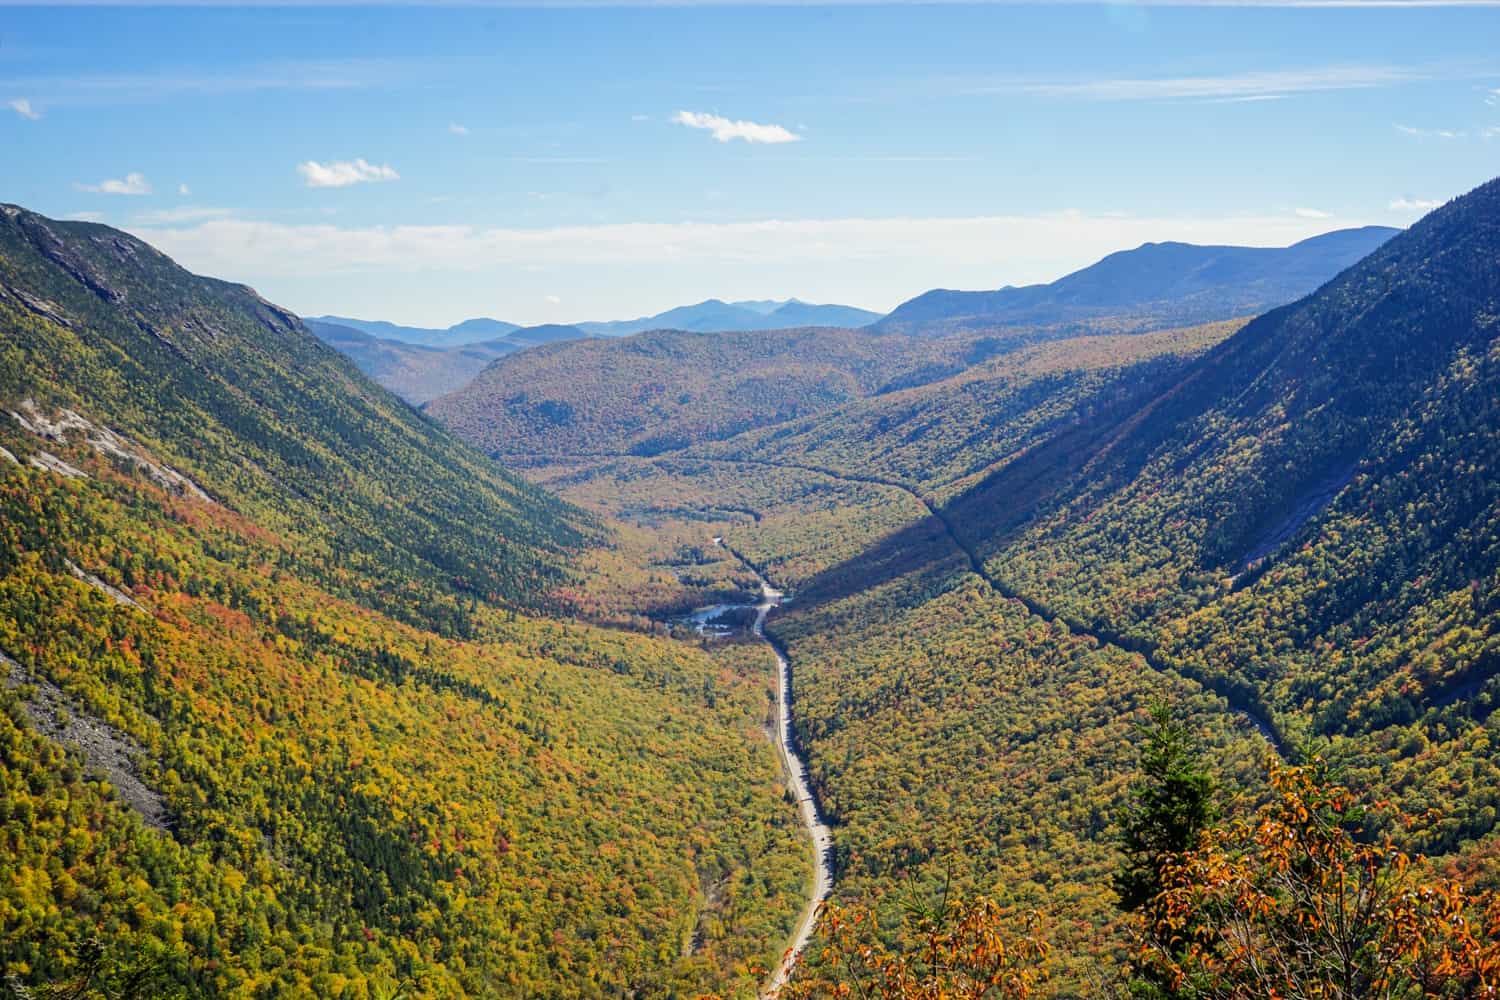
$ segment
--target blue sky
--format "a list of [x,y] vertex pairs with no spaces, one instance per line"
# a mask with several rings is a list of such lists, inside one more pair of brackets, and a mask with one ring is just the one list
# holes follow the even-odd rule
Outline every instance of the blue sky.
[[932,286],[978,288],[1051,279],[1115,249],[1163,239],[1274,245],[1350,224],[1408,225],[1427,208],[1500,172],[1500,6],[1041,5],[409,7],[39,8],[0,6],[0,197],[54,216],[96,219],[137,232],[197,271],[243,281],[303,314],[336,313],[440,326],[479,314],[529,323],[630,317],[705,298],[799,298],[885,309]]

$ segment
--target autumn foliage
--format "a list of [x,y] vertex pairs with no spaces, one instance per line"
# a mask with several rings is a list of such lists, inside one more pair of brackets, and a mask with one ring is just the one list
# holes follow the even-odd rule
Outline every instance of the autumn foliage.
[[1037,933],[1035,913],[1018,914],[982,896],[968,901],[946,899],[936,907],[908,906],[908,921],[912,944],[908,949],[891,949],[878,944],[876,918],[871,911],[827,907],[822,915],[825,944],[819,956],[818,973],[793,984],[781,993],[785,1000],[819,1000],[825,998],[872,1000],[1027,1000],[1045,978],[1044,962],[1050,947]]
[[[1403,853],[1393,835],[1372,835],[1371,827],[1399,830],[1412,820],[1387,814],[1382,804],[1365,809],[1353,791],[1333,781],[1327,763],[1316,759],[1306,766],[1271,765],[1271,799],[1251,816],[1203,830],[1198,847],[1161,860],[1162,890],[1135,913],[1131,929],[1135,944],[1128,961],[1103,973],[1095,985],[1099,994],[1160,1000],[1438,1000],[1500,997],[1500,895],[1429,875],[1426,860]],[[1047,992],[1049,943],[1038,933],[1035,914],[1019,914],[983,897],[912,912],[901,945],[882,945],[873,910],[829,907],[823,917],[823,947],[806,975],[783,993],[794,1000],[976,1000],[981,997],[1011,1000],[1064,994]]]
[[1174,995],[1232,1000],[1267,997],[1382,998],[1500,997],[1500,895],[1471,892],[1454,879],[1428,878],[1424,861],[1402,852],[1392,834],[1369,835],[1379,809],[1365,810],[1349,788],[1329,782],[1326,764],[1318,760],[1305,767],[1271,767],[1272,799],[1250,819],[1206,832],[1200,847],[1167,864],[1164,890],[1145,912],[1142,964],[1165,974]]

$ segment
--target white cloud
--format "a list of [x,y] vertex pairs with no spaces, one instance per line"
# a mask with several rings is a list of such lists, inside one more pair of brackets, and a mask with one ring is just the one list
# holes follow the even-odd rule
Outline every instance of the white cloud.
[[7,102],[7,106],[22,118],[33,121],[38,120],[43,116],[34,109],[29,98],[14,98]]
[[698,112],[678,111],[672,118],[672,122],[692,128],[710,131],[716,141],[723,143],[738,139],[757,144],[779,144],[799,141],[801,137],[780,125],[733,120],[714,114]]
[[1293,209],[1293,214],[1300,218],[1312,220],[1332,218],[1334,213],[1313,208],[1301,207]]
[[142,235],[191,267],[219,275],[241,277],[436,271],[470,272],[521,265],[570,265],[667,264],[691,259],[734,264],[930,260],[939,274],[945,262],[964,261],[994,271],[997,283],[1009,273],[1037,281],[1060,262],[1082,266],[1114,250],[1160,240],[1282,246],[1323,231],[1320,220],[1300,218],[1290,213],[1196,218],[1090,215],[1072,211],[1037,215],[942,218],[861,218],[753,221],[732,223],[632,223],[528,229],[450,225],[412,225],[347,228],[330,225],[297,225],[227,218],[207,221],[195,227],[156,229]]
[[190,195],[191,193],[189,186],[185,183],[180,183],[178,187],[178,192],[179,196],[186,197]]
[[399,175],[389,164],[374,165],[361,158],[350,161],[336,161],[324,164],[313,161],[307,161],[298,165],[297,170],[304,178],[306,186],[312,188],[338,188],[364,182],[381,182],[399,180]]
[[180,206],[180,207],[141,213],[134,216],[132,220],[133,224],[152,226],[200,222],[212,219],[224,218],[233,214],[232,209],[204,206]]
[[467,136],[470,132],[468,127],[458,123],[451,122],[448,126],[448,131],[452,134],[462,136]]
[[1408,198],[1404,196],[1390,201],[1388,207],[1391,211],[1402,212],[1426,212],[1440,207],[1444,202],[1433,199]]
[[[493,311],[495,301],[511,302],[512,322],[555,322],[560,312],[537,289],[552,288],[576,317],[647,315],[681,301],[684,288],[728,299],[789,295],[887,310],[906,298],[936,287],[985,289],[1049,281],[1116,251],[1156,240],[1219,245],[1284,246],[1329,230],[1329,221],[1304,219],[1282,209],[1272,213],[1193,216],[1061,212],[1003,216],[776,219],[732,223],[692,222],[584,225],[529,229],[466,225],[346,226],[328,223],[291,224],[236,218],[211,219],[198,224],[129,228],[193,271],[253,284],[265,297],[307,314],[376,314],[417,325],[452,322]],[[1340,216],[1340,224],[1354,226],[1392,219],[1380,209],[1370,216]]]
[[1467,133],[1461,130],[1437,129],[1431,129],[1415,127],[1402,124],[1394,124],[1396,130],[1405,134],[1421,138],[1434,138],[1447,140],[1465,138]]
[[92,193],[137,196],[150,194],[152,189],[144,175],[138,172],[130,172],[122,179],[107,179],[97,184],[75,184],[76,189]]
[[976,88],[974,92],[1019,91],[1045,97],[1111,101],[1124,100],[1220,99],[1261,100],[1281,98],[1293,93],[1370,88],[1425,78],[1426,74],[1413,69],[1389,66],[1331,66],[1297,70],[1281,70],[1219,75],[1155,78],[1132,78],[1055,82],[1007,82]]
[[551,305],[561,305],[561,298],[555,295],[547,295],[543,297],[547,303]]
[[104,213],[96,211],[80,211],[69,214],[68,218],[72,220],[90,222],[102,222],[105,217]]

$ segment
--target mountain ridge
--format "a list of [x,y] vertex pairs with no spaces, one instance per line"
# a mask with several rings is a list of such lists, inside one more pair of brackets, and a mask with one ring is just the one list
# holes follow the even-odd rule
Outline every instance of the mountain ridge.
[[1202,323],[1258,313],[1306,295],[1401,231],[1387,227],[1371,226],[1322,233],[1280,249],[1176,242],[1150,242],[1108,255],[1093,264],[1045,285],[1009,286],[993,291],[932,290],[904,302],[870,328],[931,336],[963,330],[1006,328],[1039,331],[1053,337],[1073,333],[1145,330]]

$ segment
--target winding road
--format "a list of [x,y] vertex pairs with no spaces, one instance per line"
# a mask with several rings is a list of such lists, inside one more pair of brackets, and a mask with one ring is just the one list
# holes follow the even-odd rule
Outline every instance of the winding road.
[[[895,479],[851,474],[814,466],[752,458],[709,458],[682,451],[647,457],[626,453],[580,454],[568,458],[607,459],[629,458],[652,462],[685,461],[742,466],[746,465],[797,471],[840,481],[885,487],[903,492],[920,504],[971,566],[972,572],[1000,597],[1018,602],[1033,614],[1050,623],[1058,624],[1076,635],[1089,637],[1102,645],[1117,648],[1139,657],[1149,669],[1171,676],[1183,676],[1226,699],[1230,709],[1262,737],[1277,756],[1295,762],[1301,755],[1272,721],[1266,707],[1219,679],[1188,664],[1167,664],[1151,645],[1111,630],[1079,622],[1010,587],[990,573],[975,548],[962,537],[948,512],[914,487]],[[760,575],[756,568],[730,549],[748,568]]]
[[814,855],[814,876],[812,888],[777,968],[761,990],[763,1000],[776,997],[789,980],[814,931],[821,906],[831,892],[833,879],[832,862],[833,844],[831,830],[822,819],[808,782],[806,762],[797,752],[792,730],[791,699],[791,665],[782,648],[765,633],[765,621],[771,611],[780,605],[783,594],[771,586],[761,574],[719,537],[714,537],[714,545],[722,547],[754,573],[760,581],[761,599],[757,605],[734,605],[729,607],[753,607],[756,613],[751,632],[771,649],[777,661],[777,682],[775,740],[789,788],[796,802],[800,819],[809,836]]
[[791,664],[778,645],[765,635],[764,622],[770,611],[779,605],[782,595],[762,579],[762,600],[756,607],[757,614],[752,627],[753,633],[769,645],[777,660],[777,699],[776,740],[790,788],[796,800],[800,818],[811,840],[815,857],[813,888],[778,967],[762,992],[762,997],[774,997],[788,981],[800,957],[810,942],[822,904],[832,889],[832,837],[830,828],[823,822],[808,784],[806,762],[796,751],[792,733],[791,706]]

